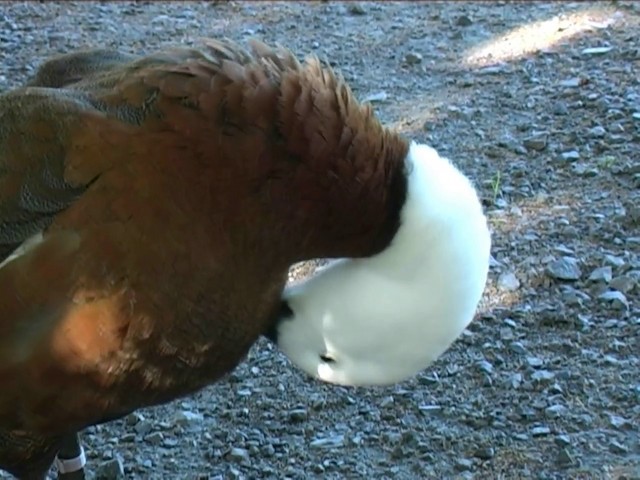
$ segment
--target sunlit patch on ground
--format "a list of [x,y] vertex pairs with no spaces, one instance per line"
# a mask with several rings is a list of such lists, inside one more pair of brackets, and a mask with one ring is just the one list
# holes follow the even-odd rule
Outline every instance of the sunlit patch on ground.
[[600,8],[590,8],[575,13],[558,15],[548,19],[518,26],[505,34],[491,39],[468,50],[465,54],[463,59],[464,63],[470,66],[483,67],[519,59],[530,54],[550,49],[567,41],[576,36],[590,31],[613,27],[621,18],[620,13]]

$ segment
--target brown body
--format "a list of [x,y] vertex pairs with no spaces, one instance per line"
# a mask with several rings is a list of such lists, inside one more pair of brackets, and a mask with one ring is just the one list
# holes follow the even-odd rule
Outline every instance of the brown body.
[[346,86],[315,59],[301,65],[285,50],[272,50],[255,42],[251,54],[228,42],[210,42],[201,49],[175,49],[139,59],[109,51],[83,52],[46,63],[29,86],[0,97],[0,262],[32,235],[44,230],[43,240],[0,269],[0,430],[0,466],[27,476],[23,459],[32,454],[14,436],[18,431],[32,435],[41,457],[51,457],[56,436],[123,415],[138,408],[162,403],[206,386],[234,368],[272,321],[291,263],[315,257],[369,256],[383,249],[394,235],[405,190],[403,162],[408,147],[404,140],[382,129],[368,108],[359,106]]

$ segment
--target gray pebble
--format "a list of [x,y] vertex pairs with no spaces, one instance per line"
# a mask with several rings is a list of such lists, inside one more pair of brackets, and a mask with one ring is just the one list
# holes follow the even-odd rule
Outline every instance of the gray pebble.
[[552,110],[553,115],[563,116],[568,114],[569,112],[568,107],[567,109],[566,103],[562,102],[557,102],[553,105]]
[[298,408],[290,411],[288,417],[289,415],[289,420],[293,422],[302,422],[308,419],[308,412],[307,410],[302,408]]
[[96,480],[116,480],[123,479],[125,473],[123,464],[121,458],[116,458],[103,462],[97,466],[95,476]]
[[608,447],[611,452],[615,454],[626,454],[629,452],[629,448],[623,444],[615,440],[611,440],[613,441],[609,442]]
[[558,454],[557,459],[556,459],[558,464],[565,466],[572,465],[574,462],[574,460],[570,453],[566,448],[562,448]]
[[536,426],[538,427],[534,427],[531,429],[531,433],[533,437],[537,437],[549,435],[551,432],[550,428],[545,426]]
[[362,4],[358,3],[352,3],[349,7],[348,9],[349,13],[353,14],[354,15],[364,15],[367,13],[366,10]]
[[550,383],[555,377],[555,373],[551,372],[547,370],[536,370],[531,376],[532,380],[536,382],[543,383]]
[[559,418],[565,415],[567,411],[566,407],[562,405],[557,404],[547,407],[545,410],[545,415],[550,418]]
[[623,267],[626,263],[624,259],[615,255],[607,254],[604,257],[605,261],[614,267],[618,268]]
[[495,452],[494,448],[490,447],[481,447],[474,451],[473,456],[482,460],[488,460],[494,457],[495,453]]
[[503,272],[498,278],[497,284],[500,289],[504,291],[513,291],[517,290],[520,286],[520,282],[516,276],[513,272]]
[[591,47],[589,48],[585,48],[580,52],[584,55],[596,56],[603,55],[609,52],[614,48],[612,47]]
[[473,467],[473,461],[469,459],[464,458],[460,458],[455,460],[455,466],[456,470],[460,472],[467,471],[471,470]]
[[603,266],[605,267],[600,267],[593,270],[589,276],[588,280],[596,282],[600,282],[609,283],[612,278],[612,266]]
[[629,303],[626,297],[622,292],[616,291],[606,291],[598,296],[598,299],[611,304],[615,309],[620,310],[625,310],[629,308]]
[[568,151],[561,153],[561,159],[565,161],[571,162],[576,161],[580,159],[580,155],[578,151],[576,150],[570,150],[572,151]]
[[182,426],[186,426],[196,424],[202,422],[204,418],[201,414],[186,410],[184,410],[177,413],[174,417],[173,421],[175,425]]
[[465,27],[469,26],[473,24],[473,21],[469,16],[463,15],[459,16],[458,16],[455,22],[456,25],[459,26]]
[[144,438],[145,441],[153,445],[161,445],[164,438],[163,434],[159,432],[155,432],[148,435]]
[[250,456],[249,451],[243,448],[232,447],[228,455],[229,459],[237,463],[246,463],[250,461]]
[[420,64],[422,62],[423,58],[423,57],[420,53],[416,52],[410,52],[405,55],[404,59],[407,64],[412,65]]
[[572,281],[580,279],[582,273],[575,258],[567,256],[564,256],[559,259],[552,262],[548,265],[547,270],[548,275],[556,279]]
[[540,151],[544,150],[547,146],[547,140],[546,136],[537,136],[533,137],[529,137],[523,141],[523,146],[529,150]]
[[605,136],[607,132],[604,127],[598,125],[592,128],[588,131],[590,137],[595,138],[601,138]]
[[310,442],[310,446],[313,448],[333,448],[340,447],[344,445],[344,435],[338,435],[334,436],[321,438],[316,439]]
[[493,365],[489,362],[486,360],[481,360],[476,363],[476,364],[479,369],[484,372],[488,374],[494,373],[493,372]]
[[543,364],[543,360],[537,357],[528,357],[527,360],[528,365],[534,368],[538,368],[542,366]]
[[145,419],[144,415],[138,412],[134,412],[126,416],[125,421],[126,425],[130,426],[134,426]]
[[518,341],[513,341],[509,346],[512,351],[519,354],[526,354],[527,350],[523,343]]
[[148,420],[142,419],[136,424],[135,425],[134,429],[137,433],[141,435],[145,435],[152,431],[154,426],[152,422]]
[[631,291],[635,286],[637,282],[635,279],[627,275],[624,275],[613,278],[609,284],[610,288],[622,293],[627,293]]
[[613,427],[617,429],[628,429],[632,428],[632,425],[630,421],[622,417],[615,415],[610,415],[609,420],[610,425]]

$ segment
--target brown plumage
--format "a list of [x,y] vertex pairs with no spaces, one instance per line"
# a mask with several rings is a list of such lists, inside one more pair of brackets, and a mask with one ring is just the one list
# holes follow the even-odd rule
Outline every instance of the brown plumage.
[[40,478],[56,454],[60,435],[186,395],[214,382],[237,365],[258,337],[270,327],[291,263],[315,257],[370,256],[386,246],[397,229],[406,187],[402,169],[408,146],[405,140],[383,128],[367,106],[360,106],[345,83],[313,57],[301,65],[289,51],[253,42],[249,53],[229,41],[208,41],[201,49],[179,48],[138,58],[102,49],[59,57],[45,64],[28,86],[0,96],[0,263],[29,238],[44,230],[43,239],[0,268],[0,466],[23,478]]

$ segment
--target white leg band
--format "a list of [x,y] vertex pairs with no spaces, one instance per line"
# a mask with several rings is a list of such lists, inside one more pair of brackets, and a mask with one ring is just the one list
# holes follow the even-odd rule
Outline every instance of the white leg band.
[[69,459],[61,459],[56,457],[55,461],[55,465],[59,473],[62,474],[75,472],[80,470],[84,467],[86,463],[86,459],[85,452],[82,446],[80,446],[80,453],[77,457]]

